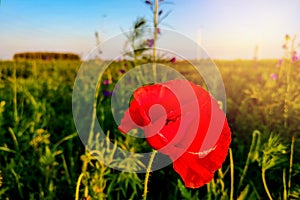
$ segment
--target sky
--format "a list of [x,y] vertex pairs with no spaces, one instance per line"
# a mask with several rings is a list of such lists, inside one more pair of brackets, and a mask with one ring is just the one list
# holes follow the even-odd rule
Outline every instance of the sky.
[[[0,59],[12,59],[13,53],[28,51],[48,51],[73,52],[85,57],[96,47],[95,31],[99,32],[103,42],[123,33],[131,28],[134,21],[139,17],[145,17],[150,23],[152,19],[149,6],[142,0],[41,0],[1,0],[0,11]],[[160,24],[160,28],[173,30],[198,43],[204,48],[210,57],[218,59],[252,59],[254,55],[254,50],[258,45],[258,58],[280,58],[283,54],[282,46],[285,34],[296,35],[300,44],[300,28],[299,24],[300,16],[300,0],[186,0],[167,0],[173,4],[164,4],[160,7],[164,13],[171,11],[170,15]],[[172,45],[184,49],[192,55],[194,50],[177,41],[173,41]],[[114,49],[121,49],[125,42],[117,40],[114,45]]]

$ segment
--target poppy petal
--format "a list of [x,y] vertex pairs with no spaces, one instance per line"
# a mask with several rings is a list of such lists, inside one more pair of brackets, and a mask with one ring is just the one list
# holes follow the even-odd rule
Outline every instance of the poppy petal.
[[120,131],[127,132],[133,128],[139,127],[143,129],[148,143],[151,147],[172,158],[174,170],[182,177],[186,187],[195,188],[200,187],[209,182],[213,177],[214,172],[221,167],[227,155],[229,146],[231,141],[231,133],[224,113],[219,107],[218,102],[204,89],[186,80],[173,80],[167,82],[151,85],[141,87],[134,92],[133,99],[128,110],[126,111],[119,127]]
[[[215,147],[203,157],[195,152],[187,152],[185,153],[177,159],[173,161],[173,167],[176,172],[180,175],[184,182],[186,187],[193,188],[198,188],[208,183],[212,180],[214,172],[221,167],[228,153],[228,149],[230,144],[231,139],[230,134],[230,129],[225,122],[224,128],[220,137]],[[200,153],[202,152],[197,152]]]
[[184,182],[186,187],[193,188],[198,188],[211,181],[213,177],[214,172],[207,169],[200,164],[202,163],[198,161],[197,155],[193,155],[186,153],[178,159],[173,162],[173,167],[176,172],[180,175]]

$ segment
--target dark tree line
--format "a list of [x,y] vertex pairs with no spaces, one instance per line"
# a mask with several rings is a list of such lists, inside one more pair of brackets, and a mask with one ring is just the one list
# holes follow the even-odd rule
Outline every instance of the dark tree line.
[[69,53],[64,53],[46,52],[25,52],[23,53],[18,53],[14,54],[13,59],[16,60],[20,59],[31,60],[35,59],[46,60],[80,60],[80,58],[77,54]]

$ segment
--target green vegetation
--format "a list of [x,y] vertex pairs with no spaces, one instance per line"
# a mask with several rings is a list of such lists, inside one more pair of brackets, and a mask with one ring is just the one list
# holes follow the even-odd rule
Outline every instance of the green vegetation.
[[[93,153],[86,151],[78,136],[74,125],[72,113],[72,89],[81,61],[75,61],[49,60],[51,61],[32,60],[28,61],[0,61],[0,199],[85,199],[142,199],[145,174],[139,174],[116,171],[106,166],[97,160],[97,152]],[[300,198],[300,186],[297,181],[300,177],[299,151],[300,139],[300,93],[298,85],[300,78],[300,62],[276,67],[277,61],[272,60],[258,61],[256,68],[253,61],[235,60],[237,61],[215,61],[223,77],[227,96],[227,115],[233,136],[231,151],[221,169],[216,174],[215,179],[206,186],[196,190],[185,188],[179,177],[172,169],[172,165],[150,174],[147,199],[265,199],[269,198],[278,199],[295,199]],[[103,96],[103,90],[112,91],[114,85],[122,75],[121,69],[128,71],[134,64],[130,62],[115,62],[106,70],[102,81],[107,80],[109,84],[103,84],[99,92],[97,111],[98,119],[108,137],[103,142],[110,139],[114,144],[130,152],[149,152],[149,147],[144,140],[124,135],[119,132],[110,112],[110,97]],[[199,84],[203,84],[200,77],[188,63],[176,62],[173,66],[189,79]],[[111,150],[111,162],[113,162],[115,147],[102,145]],[[131,158],[125,158],[123,165],[131,165]],[[277,78],[271,74],[278,74]]]

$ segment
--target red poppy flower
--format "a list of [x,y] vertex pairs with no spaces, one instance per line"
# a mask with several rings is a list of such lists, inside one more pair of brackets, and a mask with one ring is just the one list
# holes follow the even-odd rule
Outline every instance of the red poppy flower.
[[186,187],[194,188],[198,188],[211,181],[216,170],[220,168],[226,157],[231,140],[231,133],[225,115],[214,98],[209,93],[199,86],[185,80],[173,80],[168,82],[141,87],[135,91],[129,109],[125,112],[119,128],[122,132],[126,133],[132,129],[138,127],[144,130],[147,141],[151,147],[168,156],[172,159],[174,170],[180,175],[184,182]]

